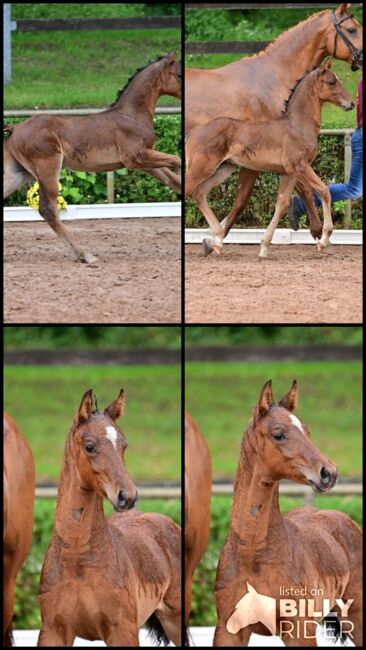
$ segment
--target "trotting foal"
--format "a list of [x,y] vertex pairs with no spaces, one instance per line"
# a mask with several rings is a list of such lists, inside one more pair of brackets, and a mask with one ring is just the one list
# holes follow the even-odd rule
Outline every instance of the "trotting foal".
[[[137,492],[124,464],[124,455],[127,445],[125,437],[117,427],[116,420],[122,415],[124,400],[123,392],[100,414],[93,406],[93,395],[90,389],[83,397],[66,442],[64,461],[60,479],[54,533],[45,558],[41,574],[40,595],[42,626],[38,642],[39,646],[72,646],[76,635],[88,640],[102,640],[109,646],[139,646],[139,628],[147,621],[158,640],[163,639],[166,645],[170,639],[177,645],[181,645],[180,528],[169,518],[162,515],[129,511],[137,500]],[[103,498],[108,498],[119,513],[106,518],[103,511]]]
[[[236,474],[229,532],[219,560],[215,589],[218,621],[213,646],[247,646],[252,633],[267,635],[278,633],[287,646],[317,646],[314,630],[324,617],[315,612],[340,612],[338,599],[351,602],[343,632],[351,631],[350,637],[357,647],[362,645],[362,531],[345,513],[308,507],[297,508],[283,517],[279,508],[279,480],[285,479],[309,485],[318,493],[326,492],[334,486],[337,478],[337,467],[312,444],[307,426],[294,415],[298,394],[296,381],[278,404],[274,404],[271,383],[269,380],[263,387],[242,441],[239,464]],[[292,612],[287,616],[280,611],[281,598],[293,599]],[[304,599],[310,608],[310,598],[315,600],[315,609],[299,613],[300,600]],[[305,620],[311,621],[305,627]]]
[[265,258],[277,224],[288,208],[292,191],[297,181],[301,181],[319,195],[322,202],[324,217],[322,236],[317,245],[319,252],[327,247],[333,229],[330,191],[311,168],[311,162],[315,159],[321,122],[322,104],[328,101],[347,110],[354,108],[353,100],[340,83],[338,78],[331,70],[331,61],[324,66],[316,68],[299,81],[286,103],[285,113],[283,117],[273,120],[251,123],[229,118],[218,118],[207,124],[193,129],[187,141],[187,173],[185,182],[186,194],[194,199],[206,218],[215,237],[214,249],[219,255],[223,249],[224,229],[207,203],[207,195],[210,190],[230,176],[236,165],[259,171],[273,171],[281,174],[274,216],[262,239],[259,257]]

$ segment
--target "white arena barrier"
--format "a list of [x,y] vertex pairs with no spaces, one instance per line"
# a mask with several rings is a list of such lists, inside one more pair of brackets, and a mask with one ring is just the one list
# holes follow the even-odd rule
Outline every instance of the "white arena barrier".
[[[134,218],[175,217],[181,217],[181,202],[152,202],[150,203],[130,203],[108,204],[68,205],[67,209],[60,212],[60,216],[63,221],[78,219]],[[4,209],[4,218],[5,222],[18,222],[45,221],[39,214],[38,211],[30,207],[21,206],[19,207],[8,207]]]
[[[276,245],[281,244],[287,245],[292,244],[311,244],[315,247],[315,241],[312,237],[308,229],[303,229],[296,231],[289,229],[282,229],[280,228],[275,231],[272,244]],[[260,244],[261,239],[265,232],[265,229],[232,229],[224,240],[225,244]],[[331,236],[331,245],[362,245],[362,230],[341,230],[334,230]],[[203,239],[210,236],[211,232],[207,229],[185,229],[185,244],[201,244]]]

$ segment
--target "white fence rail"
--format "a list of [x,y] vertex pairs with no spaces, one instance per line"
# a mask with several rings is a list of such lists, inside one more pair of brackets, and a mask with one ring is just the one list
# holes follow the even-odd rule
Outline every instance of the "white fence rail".
[[[276,245],[281,244],[287,245],[292,244],[310,244],[315,245],[315,241],[312,237],[309,230],[303,229],[296,232],[290,229],[277,229],[274,234],[272,243]],[[228,244],[259,244],[265,232],[265,229],[233,229],[227,236],[224,241]],[[362,245],[362,230],[334,230],[331,237],[331,243],[334,245]],[[211,231],[207,229],[185,229],[185,244],[200,244],[204,238],[211,234]]]
[[[95,204],[85,205],[69,205],[61,214],[62,220],[86,219],[127,218],[140,218],[181,217],[181,206],[180,202],[158,202],[156,203]],[[24,222],[43,221],[43,219],[35,209],[28,207],[9,207],[4,209],[4,218],[5,222]]]

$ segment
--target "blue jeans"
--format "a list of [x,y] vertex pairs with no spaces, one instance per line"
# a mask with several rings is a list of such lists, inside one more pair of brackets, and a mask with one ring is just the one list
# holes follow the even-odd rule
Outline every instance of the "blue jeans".
[[[332,202],[349,199],[353,200],[362,197],[362,181],[363,159],[363,141],[362,128],[355,131],[351,138],[351,142],[352,160],[349,180],[347,183],[331,184],[328,186],[330,191]],[[305,213],[305,204],[302,198],[298,197],[295,197],[296,207],[300,209],[302,214]],[[316,193],[313,194],[316,206],[320,208],[322,204],[320,199]]]

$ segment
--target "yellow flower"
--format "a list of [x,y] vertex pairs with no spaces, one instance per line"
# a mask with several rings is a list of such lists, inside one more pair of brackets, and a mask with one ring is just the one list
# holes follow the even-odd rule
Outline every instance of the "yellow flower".
[[[39,209],[39,184],[37,180],[27,192],[27,204],[34,209],[37,210]],[[67,203],[65,199],[61,196],[62,186],[59,182],[59,193],[57,199],[57,207],[61,210],[67,208]]]

